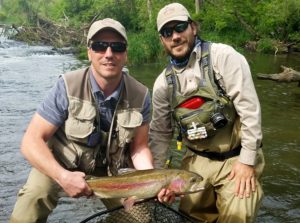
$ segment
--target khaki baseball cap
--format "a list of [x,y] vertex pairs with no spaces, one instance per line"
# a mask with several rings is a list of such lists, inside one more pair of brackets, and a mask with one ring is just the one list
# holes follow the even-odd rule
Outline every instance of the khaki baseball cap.
[[87,44],[89,44],[89,42],[93,37],[93,36],[101,30],[106,29],[111,29],[115,31],[121,35],[126,41],[127,43],[127,38],[126,31],[123,25],[119,22],[113,19],[109,18],[104,18],[106,19],[96,21],[93,23],[89,29],[87,37]]
[[177,3],[171,3],[162,8],[159,12],[157,18],[157,30],[160,31],[163,26],[167,23],[171,21],[188,21],[188,20],[190,17],[190,15],[186,8],[181,4]]

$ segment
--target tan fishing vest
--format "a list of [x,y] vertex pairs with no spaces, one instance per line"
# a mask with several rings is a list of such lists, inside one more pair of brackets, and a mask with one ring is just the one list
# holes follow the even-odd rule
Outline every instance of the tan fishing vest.
[[[192,149],[200,151],[205,151],[223,153],[240,146],[240,122],[233,104],[222,88],[216,83],[213,72],[212,66],[210,60],[210,43],[206,42],[202,42],[201,47],[197,47],[198,53],[201,48],[201,57],[199,61],[195,61],[198,63],[203,74],[203,80],[199,83],[198,90],[189,95],[185,96],[181,95],[178,89],[179,83],[177,76],[171,65],[166,69],[165,73],[167,80],[173,116],[178,127],[179,136],[178,139],[183,141],[186,146]],[[194,98],[195,97],[200,97],[205,100],[205,103],[196,109],[191,109],[178,106],[184,102]],[[217,128],[215,124],[216,120],[222,116],[226,122],[224,126]]]
[[[129,148],[137,127],[141,126],[143,119],[141,112],[148,92],[147,88],[127,74],[123,73],[124,85],[115,111],[111,123],[110,131],[106,133],[102,131],[97,123],[101,124],[98,109],[94,98],[92,92],[90,80],[90,68],[70,72],[63,75],[69,103],[68,112],[68,116],[63,126],[60,127],[53,137],[49,140],[48,144],[57,160],[68,169],[77,169],[85,172],[89,174],[94,170],[96,165],[105,168],[108,166],[111,174],[117,174],[118,169],[124,167],[132,167]],[[93,146],[88,146],[89,137],[93,134],[101,138],[95,139],[100,142]]]

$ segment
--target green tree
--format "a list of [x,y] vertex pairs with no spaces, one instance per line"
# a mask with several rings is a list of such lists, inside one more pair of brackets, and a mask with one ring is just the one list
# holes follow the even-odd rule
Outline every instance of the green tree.
[[[156,60],[161,56],[163,51],[158,36],[156,28],[156,16],[159,11],[164,5],[175,1],[167,0],[46,0],[1,0],[2,6],[0,9],[0,18],[8,23],[15,23],[19,26],[38,26],[40,21],[45,20],[51,22],[59,27],[64,27],[70,30],[70,35],[59,39],[67,42],[64,44],[70,44],[78,45],[83,42],[79,37],[86,33],[90,25],[94,20],[109,17],[118,20],[126,27],[128,34],[130,47],[129,58],[132,63],[151,62]],[[286,45],[296,44],[300,42],[300,0],[294,0],[197,0],[193,1],[189,0],[176,0],[181,3],[190,11],[192,18],[200,24],[200,36],[205,39],[213,41],[228,43],[237,47],[243,47],[250,41],[254,41],[260,44],[260,49],[269,48],[274,48],[274,44],[282,43]],[[58,45],[64,45],[63,41]]]

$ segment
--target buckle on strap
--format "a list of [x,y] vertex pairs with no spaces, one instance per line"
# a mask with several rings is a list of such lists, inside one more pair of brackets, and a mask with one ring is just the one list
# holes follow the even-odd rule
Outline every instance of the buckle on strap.
[[187,148],[189,149],[196,154],[200,156],[202,156],[208,158],[212,160],[223,161],[227,159],[232,157],[237,156],[240,154],[241,149],[241,145],[229,151],[221,153],[213,152],[202,151],[198,151],[189,147]]

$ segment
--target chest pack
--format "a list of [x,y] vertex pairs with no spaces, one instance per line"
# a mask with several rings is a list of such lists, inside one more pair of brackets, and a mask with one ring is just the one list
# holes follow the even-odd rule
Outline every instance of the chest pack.
[[177,75],[171,64],[168,66],[165,73],[168,87],[173,117],[177,124],[179,132],[179,140],[183,137],[187,140],[193,142],[209,138],[215,135],[218,131],[222,131],[226,125],[232,125],[235,119],[236,113],[232,102],[226,94],[223,88],[221,88],[218,82],[215,78],[210,59],[210,49],[211,43],[202,41],[200,46],[197,47],[197,51],[201,50],[201,57],[199,61],[199,65],[202,75],[196,89],[188,95],[184,95],[180,93],[180,84]]

